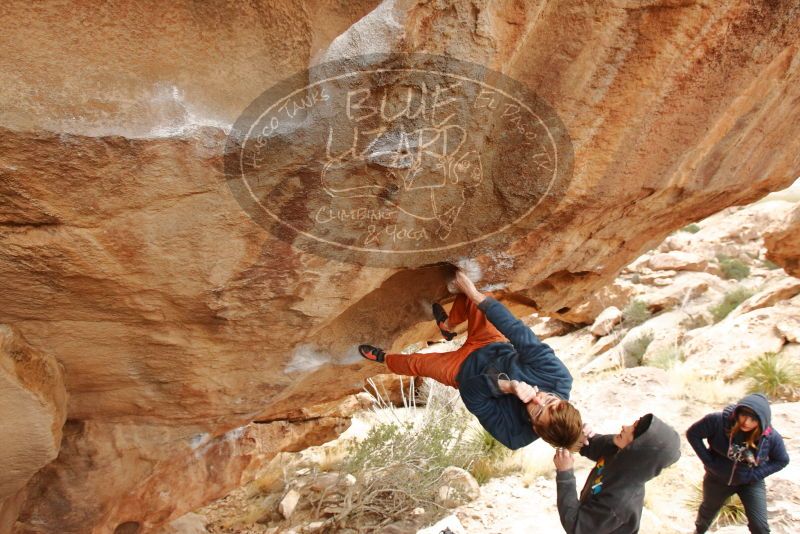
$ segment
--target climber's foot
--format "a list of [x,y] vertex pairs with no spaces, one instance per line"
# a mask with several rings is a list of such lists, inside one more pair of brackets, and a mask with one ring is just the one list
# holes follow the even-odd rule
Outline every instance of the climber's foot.
[[449,341],[456,337],[456,333],[448,330],[447,327],[448,316],[443,307],[438,303],[433,303],[432,308],[433,314],[442,335],[447,341]]
[[368,360],[380,363],[384,362],[386,353],[382,349],[367,344],[359,345],[358,349],[361,356]]

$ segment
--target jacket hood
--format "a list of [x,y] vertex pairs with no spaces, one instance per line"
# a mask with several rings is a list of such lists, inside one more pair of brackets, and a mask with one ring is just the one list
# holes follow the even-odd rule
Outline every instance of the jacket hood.
[[771,425],[771,409],[767,398],[762,394],[757,393],[748,395],[740,400],[734,405],[728,406],[723,412],[732,427],[735,417],[737,409],[744,407],[748,408],[754,412],[758,418],[762,432],[766,431]]
[[643,483],[655,477],[665,468],[676,462],[680,457],[680,436],[675,430],[652,414],[648,414],[640,419],[652,418],[649,427],[630,444],[615,455],[613,462],[613,467],[609,466],[608,479],[618,478],[622,483]]

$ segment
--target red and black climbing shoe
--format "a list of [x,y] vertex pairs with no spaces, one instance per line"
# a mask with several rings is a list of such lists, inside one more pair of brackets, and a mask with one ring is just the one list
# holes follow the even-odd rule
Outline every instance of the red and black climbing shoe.
[[386,355],[385,351],[379,348],[367,344],[359,345],[358,349],[361,356],[368,360],[373,361],[380,363],[383,363]]
[[433,314],[442,335],[447,341],[449,341],[456,337],[456,333],[444,329],[442,325],[448,320],[448,316],[443,307],[438,303],[433,303],[432,308]]

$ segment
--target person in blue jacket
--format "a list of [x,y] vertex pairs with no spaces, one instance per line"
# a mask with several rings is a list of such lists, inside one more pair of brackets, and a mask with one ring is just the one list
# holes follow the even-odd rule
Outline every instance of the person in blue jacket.
[[465,320],[469,323],[467,340],[458,350],[442,353],[391,354],[371,345],[361,345],[358,350],[364,358],[387,365],[390,372],[412,376],[426,376],[458,389],[467,409],[474,414],[485,429],[501,443],[512,450],[524,447],[540,437],[555,447],[577,450],[584,441],[580,413],[568,401],[572,385],[572,377],[566,367],[549,346],[538,339],[531,329],[507,310],[500,302],[479,292],[469,278],[459,269],[453,283],[460,292],[448,316],[440,306],[434,304],[434,315],[445,337],[452,338],[452,328]]
[[727,406],[723,411],[709,414],[692,425],[686,433],[689,442],[704,465],[703,498],[695,523],[697,533],[705,533],[725,501],[734,494],[738,494],[744,506],[750,533],[769,533],[767,514],[765,478],[787,466],[790,461],[781,436],[771,425],[771,410],[766,396],[759,394],[750,394],[735,404]]

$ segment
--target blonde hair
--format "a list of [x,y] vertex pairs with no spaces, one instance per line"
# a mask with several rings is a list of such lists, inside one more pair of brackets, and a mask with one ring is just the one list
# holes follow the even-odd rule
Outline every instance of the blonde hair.
[[579,450],[582,444],[582,419],[579,411],[571,404],[567,401],[563,400],[557,403],[549,412],[549,418],[546,424],[538,423],[533,423],[533,428],[537,435],[553,447],[568,449],[573,452]]

